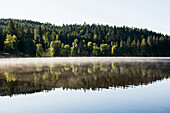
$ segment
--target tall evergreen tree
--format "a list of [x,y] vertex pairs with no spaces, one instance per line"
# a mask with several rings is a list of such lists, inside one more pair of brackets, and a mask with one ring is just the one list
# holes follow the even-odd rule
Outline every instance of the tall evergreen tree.
[[8,24],[7,33],[11,35],[16,35],[16,31],[15,24],[13,20],[10,20]]

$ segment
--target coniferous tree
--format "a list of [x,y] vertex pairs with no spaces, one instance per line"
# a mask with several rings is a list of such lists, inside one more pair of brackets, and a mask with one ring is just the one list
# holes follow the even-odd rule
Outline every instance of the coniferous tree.
[[5,38],[3,36],[3,32],[1,28],[0,29],[0,51],[2,51],[4,46],[4,42]]
[[15,24],[13,20],[10,20],[8,25],[7,32],[9,35],[16,35],[16,31]]

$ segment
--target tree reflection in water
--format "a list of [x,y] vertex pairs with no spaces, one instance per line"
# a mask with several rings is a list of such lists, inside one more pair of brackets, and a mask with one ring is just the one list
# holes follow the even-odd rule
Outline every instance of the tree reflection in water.
[[146,85],[158,80],[163,80],[164,78],[168,79],[170,76],[170,69],[169,71],[170,64],[168,63],[148,62],[144,63],[137,63],[133,62],[133,63],[128,62],[121,63],[115,62],[117,63],[111,62],[113,63],[97,63],[75,64],[54,64],[39,66],[41,65],[34,65],[15,67],[6,67],[0,68],[0,96],[11,96],[17,94],[25,94],[43,91],[45,90],[49,91],[54,88],[73,89],[77,90],[78,89],[88,90],[90,89],[95,90],[105,88],[107,89],[112,87],[117,88],[122,88],[131,87],[139,85]]

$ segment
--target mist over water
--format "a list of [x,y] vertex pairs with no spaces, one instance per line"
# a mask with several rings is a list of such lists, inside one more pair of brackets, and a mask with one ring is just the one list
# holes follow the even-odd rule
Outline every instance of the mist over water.
[[[96,112],[107,113],[117,112],[122,113],[153,113],[169,113],[170,109],[170,96],[169,98],[170,90],[170,58],[168,57],[163,58],[161,57],[108,57],[57,57],[55,58],[14,58],[0,59],[0,95],[1,111],[4,113],[26,113],[31,111],[33,113],[45,113],[49,112],[51,113],[62,112],[60,113],[76,112],[80,113],[81,111],[92,113]],[[5,109],[10,108],[12,109]]]
[[48,58],[4,58],[0,59],[0,67],[9,66],[17,66],[28,65],[28,66],[33,65],[42,65],[55,64],[72,63],[76,64],[81,63],[97,63],[118,62],[170,62],[170,57],[55,57],[51,58],[52,57]]
[[[135,58],[127,57],[85,57],[70,57],[68,58],[58,57],[56,58],[21,58],[1,59],[0,70],[0,79],[3,86],[3,90],[0,95],[4,95],[23,94],[38,92],[45,90],[50,90],[54,88],[73,89],[82,89],[86,90],[93,89],[93,90],[105,88],[107,89],[111,87],[119,88],[123,88],[131,86],[144,85],[150,84],[154,82],[159,80],[168,79],[170,75],[170,69],[169,71],[170,63],[170,58],[155,58],[133,57]],[[10,87],[4,88],[5,84],[11,84]],[[21,84],[28,84],[22,88]],[[24,88],[25,90],[21,89]],[[9,91],[10,88],[10,93]]]

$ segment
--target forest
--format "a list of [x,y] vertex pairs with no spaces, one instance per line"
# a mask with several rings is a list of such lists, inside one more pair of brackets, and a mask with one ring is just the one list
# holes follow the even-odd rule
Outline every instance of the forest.
[[58,26],[50,23],[42,23],[34,21],[29,20],[9,19],[0,19],[0,54],[4,53],[8,53],[17,57],[60,57],[83,56],[149,56],[170,56],[170,36],[159,33],[146,29],[132,28],[125,26],[120,27],[114,26],[95,24],[90,25],[85,23],[82,25],[77,24],[67,25]]

